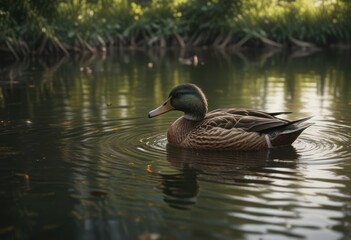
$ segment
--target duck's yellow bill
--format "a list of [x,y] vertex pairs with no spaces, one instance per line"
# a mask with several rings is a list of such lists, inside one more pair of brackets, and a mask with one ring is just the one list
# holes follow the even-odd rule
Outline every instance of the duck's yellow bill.
[[172,105],[171,104],[170,98],[168,98],[162,105],[155,109],[149,112],[148,117],[150,118],[155,117],[159,115],[163,114],[170,111],[174,109]]

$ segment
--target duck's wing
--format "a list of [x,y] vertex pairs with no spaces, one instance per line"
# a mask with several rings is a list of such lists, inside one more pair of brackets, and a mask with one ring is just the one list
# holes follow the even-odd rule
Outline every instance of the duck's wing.
[[251,150],[256,150],[266,148],[267,144],[264,134],[259,133],[258,130],[265,129],[271,127],[275,127],[283,124],[283,122],[277,119],[269,118],[263,118],[251,116],[245,116],[221,111],[209,112],[203,121],[195,128],[187,136],[183,143],[184,146],[192,148],[213,149]]
[[289,121],[273,117],[280,114],[285,114],[289,112],[268,113],[260,111],[249,110],[243,109],[237,109],[233,108],[231,109],[220,109],[210,112],[206,115],[205,122],[202,124],[214,127],[219,127],[225,129],[239,128],[249,132],[263,132],[278,127],[283,126],[289,123]]
[[240,108],[228,108],[224,109],[217,109],[210,112],[211,113],[225,113],[238,115],[245,116],[254,116],[264,118],[276,118],[274,117],[280,115],[285,114],[289,114],[293,113],[289,111],[275,112],[267,112],[256,110]]
[[257,141],[257,146],[262,143],[261,137],[267,136],[270,140],[269,146],[290,145],[303,131],[314,123],[304,122],[312,117],[303,118],[295,121],[290,121],[274,117],[274,112],[272,117],[272,115],[262,112],[255,111],[249,112],[244,111],[243,114],[236,114],[240,111],[235,110],[235,111],[230,110],[228,111],[214,111],[207,114],[202,124],[202,128],[206,130],[201,133],[202,136],[213,135],[213,136],[220,135],[225,136],[228,140],[230,135],[236,141],[245,140],[245,145],[248,142]]

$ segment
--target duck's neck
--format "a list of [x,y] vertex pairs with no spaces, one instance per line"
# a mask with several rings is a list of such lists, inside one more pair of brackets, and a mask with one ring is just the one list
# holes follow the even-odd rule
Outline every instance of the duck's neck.
[[183,109],[184,115],[183,117],[188,120],[195,121],[200,121],[204,119],[207,112],[208,111],[206,99],[204,98],[198,98],[197,101],[190,101],[188,105],[187,103],[187,108]]
[[204,113],[199,114],[197,113],[184,113],[183,117],[188,120],[195,121],[199,121],[203,120],[206,114],[207,113],[202,114]]
[[178,103],[175,99],[173,107],[177,110],[185,112],[183,117],[188,120],[195,121],[199,121],[204,119],[206,114],[208,110],[207,103],[207,101],[203,93],[199,90],[200,91],[190,94],[184,94],[179,102]]

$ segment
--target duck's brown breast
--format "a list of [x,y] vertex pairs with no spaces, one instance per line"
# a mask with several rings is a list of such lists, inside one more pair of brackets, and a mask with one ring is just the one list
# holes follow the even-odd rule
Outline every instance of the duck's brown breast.
[[182,143],[189,133],[195,129],[201,122],[189,120],[184,118],[185,117],[181,117],[175,121],[170,127],[168,130],[167,135],[167,139],[170,144],[177,146],[182,146]]

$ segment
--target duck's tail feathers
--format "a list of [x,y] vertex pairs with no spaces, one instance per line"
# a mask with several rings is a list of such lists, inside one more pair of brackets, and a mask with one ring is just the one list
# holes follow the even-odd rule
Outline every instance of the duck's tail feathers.
[[291,121],[287,124],[289,125],[293,125],[298,126],[299,124],[304,122],[312,118],[312,116],[307,117],[303,118],[297,120]]
[[307,128],[314,124],[315,123],[308,123],[304,122],[311,118],[312,117],[307,117],[301,119],[289,122],[288,124],[276,131],[269,135],[272,147],[273,146],[279,146],[288,145],[292,144],[303,131]]

